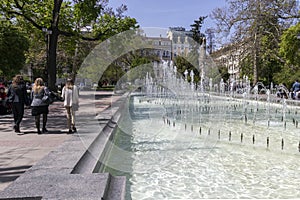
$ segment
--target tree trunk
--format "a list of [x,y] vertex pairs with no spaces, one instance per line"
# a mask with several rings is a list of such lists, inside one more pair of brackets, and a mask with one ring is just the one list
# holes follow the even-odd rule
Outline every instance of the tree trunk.
[[253,84],[254,86],[257,82],[258,77],[257,76],[257,49],[258,48],[254,47],[253,63]]
[[257,63],[258,54],[257,56],[258,52],[258,48],[257,39],[258,41],[257,34],[257,28],[256,28],[254,36],[253,54],[253,87],[257,82],[258,77],[257,74],[257,64],[258,62]]
[[79,64],[78,59],[79,61],[78,56],[78,47],[79,49],[78,41],[76,41],[76,46],[74,55],[73,59],[73,63],[71,64],[73,64],[72,69],[72,78],[75,84],[76,79],[75,81],[76,77],[77,71],[79,67],[78,66]]
[[49,55],[48,59],[49,65],[47,66],[48,68],[48,86],[50,90],[56,90],[56,76],[57,72],[56,67],[56,59],[57,47],[59,32],[58,26],[59,22],[59,15],[61,7],[63,0],[54,0],[54,7],[52,15],[52,21],[51,26],[52,34],[50,35],[49,48]]
[[52,32],[52,34],[50,35],[48,61],[48,85],[49,89],[55,91],[56,89],[56,85],[55,87],[56,81],[56,76],[57,72],[56,67],[56,60],[57,54],[56,56],[57,49],[58,35],[58,31],[54,29]]

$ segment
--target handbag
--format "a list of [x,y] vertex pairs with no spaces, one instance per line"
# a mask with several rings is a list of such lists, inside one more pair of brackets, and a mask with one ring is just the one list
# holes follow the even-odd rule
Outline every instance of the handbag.
[[51,104],[55,101],[54,100],[51,95],[51,92],[49,92],[49,94],[44,93],[44,96],[42,98],[42,102],[46,104]]

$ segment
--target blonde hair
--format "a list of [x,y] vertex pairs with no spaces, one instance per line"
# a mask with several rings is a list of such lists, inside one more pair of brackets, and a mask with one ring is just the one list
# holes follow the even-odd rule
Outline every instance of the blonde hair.
[[36,94],[41,92],[44,88],[44,82],[42,78],[37,78],[34,83],[33,90],[34,93]]

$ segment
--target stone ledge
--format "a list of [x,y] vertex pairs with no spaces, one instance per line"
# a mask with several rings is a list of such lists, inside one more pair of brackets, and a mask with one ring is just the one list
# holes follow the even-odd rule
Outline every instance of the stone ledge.
[[97,174],[64,174],[66,175],[58,174],[42,174],[34,176],[27,174],[27,176],[22,176],[16,180],[16,184],[12,187],[7,188],[1,196],[5,198],[11,198],[12,196],[15,198],[27,198],[39,196],[43,199],[96,199],[100,199],[106,195],[108,188],[110,180],[110,174]]

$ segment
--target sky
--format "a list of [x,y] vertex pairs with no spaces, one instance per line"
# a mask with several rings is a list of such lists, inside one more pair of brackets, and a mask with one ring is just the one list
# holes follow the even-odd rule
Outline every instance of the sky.
[[[124,14],[136,19],[141,28],[145,30],[146,34],[149,36],[159,36],[160,33],[164,37],[166,37],[166,30],[170,27],[183,27],[190,31],[190,25],[194,23],[194,20],[198,19],[201,16],[206,16],[210,14],[214,8],[221,8],[226,5],[225,0],[121,0],[109,0],[109,6],[115,8],[123,4],[127,5],[128,11]],[[213,22],[209,17],[205,19],[204,24],[201,30],[203,33],[207,28],[215,26]],[[149,30],[154,30],[155,27],[155,32]],[[157,31],[160,29],[161,27],[161,31]]]

